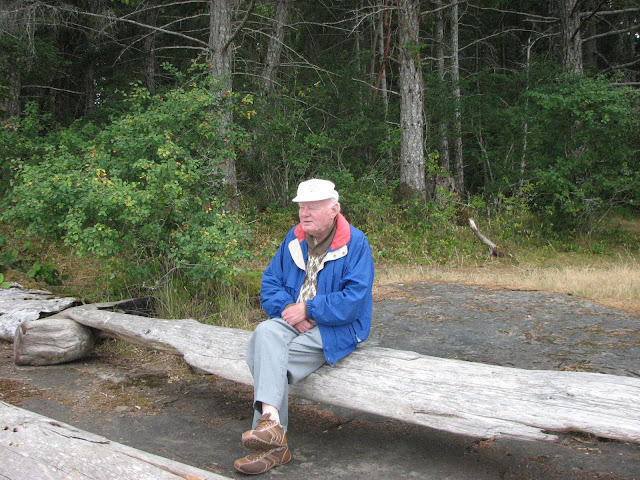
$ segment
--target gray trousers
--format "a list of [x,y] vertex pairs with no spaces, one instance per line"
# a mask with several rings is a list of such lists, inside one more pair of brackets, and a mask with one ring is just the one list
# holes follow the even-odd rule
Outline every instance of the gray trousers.
[[248,345],[246,359],[254,380],[254,410],[253,429],[261,416],[262,402],[275,407],[279,410],[280,422],[286,432],[288,424],[288,384],[294,384],[308,376],[325,363],[325,357],[323,352],[321,335],[317,326],[304,334],[300,334],[292,327],[279,317],[261,322],[255,330]]

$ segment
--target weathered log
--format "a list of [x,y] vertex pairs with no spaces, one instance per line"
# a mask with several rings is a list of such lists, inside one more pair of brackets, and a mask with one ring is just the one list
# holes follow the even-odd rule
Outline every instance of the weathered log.
[[[367,347],[366,343],[333,367],[325,366],[291,389],[291,395],[368,412],[411,423],[481,438],[512,437],[529,440],[556,440],[555,432],[580,431],[617,440],[640,442],[640,379],[619,376],[579,372],[525,370],[426,356],[411,352],[375,347]],[[68,317],[87,326],[98,329],[110,336],[149,348],[183,356],[186,362],[199,370],[245,384],[253,384],[244,356],[251,332],[202,324],[192,320],[165,320],[89,310],[78,307],[65,311]]]
[[63,310],[79,303],[78,299],[69,297],[63,298],[54,297],[52,293],[44,290],[36,290],[24,289],[20,287],[0,289],[0,339],[13,341],[18,326],[24,322],[37,319]]
[[58,364],[76,360],[85,357],[92,352],[95,341],[95,336],[90,328],[69,319],[59,318],[47,318],[22,323],[18,328],[14,340],[14,362],[19,365],[29,365],[33,366]]
[[[19,365],[27,365],[34,366],[58,364],[77,360],[91,354],[95,341],[95,336],[91,329],[67,318],[59,312],[44,319],[28,320],[18,324],[14,338],[14,362]],[[123,313],[145,313],[151,310],[151,298],[136,298],[112,302],[89,304],[82,306],[86,309],[107,309]],[[75,302],[69,303],[70,299],[58,305],[60,309],[69,307]],[[15,304],[15,312],[20,313],[19,307],[20,303],[18,300]],[[37,291],[38,294],[51,294],[43,291]],[[12,298],[20,297],[20,290],[17,295]],[[26,291],[22,290],[23,296]]]
[[503,257],[504,253],[499,250],[497,245],[490,240],[484,235],[480,232],[473,218],[469,218],[468,221],[471,228],[477,238],[484,244],[488,247],[491,255],[498,257]]
[[19,408],[0,401],[0,478],[11,480],[36,479],[65,480],[119,480],[123,479],[150,480],[221,480],[228,478],[219,475],[113,442],[103,437],[80,430],[74,427]]

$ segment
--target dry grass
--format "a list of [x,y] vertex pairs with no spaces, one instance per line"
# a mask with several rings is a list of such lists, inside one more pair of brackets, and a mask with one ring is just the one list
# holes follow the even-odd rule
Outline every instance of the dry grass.
[[571,294],[605,305],[640,314],[640,260],[631,256],[620,257],[616,259],[560,255],[551,259],[515,264],[509,261],[498,260],[490,261],[481,266],[458,268],[439,268],[384,266],[379,267],[377,271],[376,286],[392,283],[407,283],[419,281],[446,282],[519,290],[535,290]]
[[[488,260],[481,265],[466,263],[462,257],[459,267],[417,266],[376,264],[376,287],[387,284],[423,281],[456,283],[508,289],[535,290],[571,294],[605,305],[640,314],[640,254],[622,251],[616,256],[608,252],[602,255],[567,253],[529,249],[516,255],[518,261],[508,258]],[[173,283],[157,293],[161,314],[168,318],[193,318],[225,326],[252,329],[262,314],[257,303],[246,291],[228,290],[206,291],[195,297],[181,285]],[[66,248],[35,241],[33,250],[43,263],[55,265],[65,279],[62,287],[53,287],[36,282],[17,270],[8,270],[5,274],[7,281],[16,281],[30,288],[45,288],[59,294],[75,296],[91,301],[106,301],[114,283],[127,284],[120,272],[110,275],[100,260],[90,257],[79,258]],[[617,227],[632,234],[633,238],[640,238],[640,220],[629,221],[618,219]],[[0,234],[8,234],[7,227],[0,226]],[[121,271],[127,271],[124,263]]]

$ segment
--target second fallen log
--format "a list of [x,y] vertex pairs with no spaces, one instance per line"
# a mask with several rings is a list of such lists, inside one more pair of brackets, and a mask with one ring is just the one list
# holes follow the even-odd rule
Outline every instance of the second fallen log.
[[90,354],[94,348],[95,336],[90,328],[69,319],[59,318],[49,318],[38,320],[34,320],[22,323],[17,327],[14,339],[14,362],[18,365],[28,365],[33,366],[58,364],[73,361],[84,357]]

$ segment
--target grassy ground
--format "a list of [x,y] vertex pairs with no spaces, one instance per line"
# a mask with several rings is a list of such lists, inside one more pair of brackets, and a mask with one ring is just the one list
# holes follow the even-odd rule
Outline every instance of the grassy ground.
[[[634,313],[640,313],[640,221],[625,222],[624,229],[633,241],[622,246],[609,241],[604,248],[594,249],[584,245],[571,251],[562,251],[547,245],[506,248],[512,256],[497,258],[486,255],[486,248],[474,238],[468,229],[461,229],[456,235],[467,235],[466,248],[475,253],[450,259],[445,267],[433,259],[420,265],[376,260],[376,286],[392,283],[408,283],[420,281],[469,284],[497,288],[546,291],[569,294]],[[46,288],[58,294],[76,296],[88,302],[95,302],[145,294],[152,294],[158,299],[159,315],[168,318],[194,318],[207,322],[240,328],[251,328],[261,316],[258,295],[260,273],[268,260],[266,253],[275,249],[279,235],[271,229],[270,236],[257,237],[264,254],[254,257],[251,272],[234,286],[211,286],[203,284],[195,288],[189,288],[179,281],[159,282],[151,288],[127,284],[122,272],[127,271],[127,265],[112,264],[108,267],[90,257],[80,258],[68,250],[45,243],[35,243],[28,252],[45,264],[54,264],[64,282],[56,287],[35,280],[25,274],[34,259],[24,260],[20,267],[5,271],[6,280],[18,282],[28,288]],[[576,245],[585,243],[584,239],[576,239]],[[412,253],[408,251],[404,257],[411,257]]]
[[[444,282],[478,285],[495,288],[545,291],[575,295],[585,299],[640,315],[640,220],[615,219],[603,233],[579,237],[555,249],[551,241],[544,244],[507,245],[506,250],[510,254],[501,258],[480,255],[460,257],[445,268],[437,265],[429,266],[413,266],[378,263],[376,285],[388,283],[407,283],[419,281]],[[477,242],[478,251],[483,251],[484,246]],[[464,231],[468,237],[470,232]]]
[[378,267],[376,284],[395,283],[407,283],[419,281],[444,282],[478,285],[494,288],[547,291],[575,295],[605,305],[640,314],[640,262],[637,256],[606,257],[590,255],[558,254],[553,258],[515,263],[509,260],[496,259],[488,260],[484,265],[443,268],[433,268],[384,265]]

